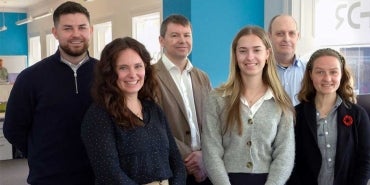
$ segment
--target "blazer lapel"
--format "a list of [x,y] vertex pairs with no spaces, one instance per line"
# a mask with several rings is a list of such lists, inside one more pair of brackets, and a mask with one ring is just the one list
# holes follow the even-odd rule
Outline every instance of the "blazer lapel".
[[317,130],[316,109],[314,104],[308,103],[304,105],[304,112],[308,127],[309,127],[309,131],[316,144],[318,144],[317,137]]
[[199,127],[203,121],[204,120],[199,120],[201,119],[202,111],[202,92],[200,89],[197,88],[201,88],[201,85],[199,80],[197,79],[195,73],[194,75],[194,70],[195,69],[191,70],[190,74],[192,82],[192,87],[193,91],[194,101],[197,117],[197,120]]
[[158,74],[157,72],[160,81],[162,81],[162,85],[166,88],[168,89],[168,90],[175,98],[176,103],[178,104],[183,114],[187,121],[189,121],[186,112],[185,105],[182,98],[181,94],[178,89],[177,86],[172,78],[170,74],[164,65],[162,60],[160,59],[157,64]]
[[[354,141],[354,140],[350,138],[351,136],[351,130],[354,124],[356,118],[347,110],[343,103],[342,103],[338,109],[337,120],[337,126],[338,130],[337,134],[337,143],[336,154],[335,171],[338,171],[341,167],[342,164],[345,164],[345,161],[344,161],[348,146],[349,147],[354,147],[352,146],[356,143],[350,143]],[[344,126],[343,119],[345,115],[350,115],[353,119],[353,125],[349,127],[345,125]]]

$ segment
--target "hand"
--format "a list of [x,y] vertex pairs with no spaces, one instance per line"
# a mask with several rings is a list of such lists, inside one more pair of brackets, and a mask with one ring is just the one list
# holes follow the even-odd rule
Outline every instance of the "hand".
[[187,168],[188,173],[194,175],[195,179],[197,182],[201,182],[205,180],[207,178],[207,174],[205,168],[203,164],[202,156],[202,152],[200,151],[195,151],[193,152],[187,156],[184,162],[185,162],[186,170]]
[[198,171],[194,173],[193,174],[195,178],[195,181],[199,183],[203,181],[207,178],[207,173],[206,175],[205,171],[201,170],[199,171]]

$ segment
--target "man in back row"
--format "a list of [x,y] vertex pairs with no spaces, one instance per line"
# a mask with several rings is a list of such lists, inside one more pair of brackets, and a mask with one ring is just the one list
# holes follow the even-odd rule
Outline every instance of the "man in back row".
[[270,40],[271,40],[277,65],[277,71],[279,75],[280,80],[284,88],[290,97],[294,106],[298,104],[299,102],[297,98],[297,95],[301,87],[301,83],[305,70],[305,64],[299,59],[295,53],[296,51],[296,45],[298,41],[300,34],[297,28],[297,24],[293,17],[289,15],[278,15],[272,18],[269,25],[268,32]]
[[82,118],[92,101],[90,94],[90,87],[93,76],[93,68],[97,60],[90,57],[87,50],[92,32],[89,12],[80,4],[68,1],[56,8],[53,15],[54,26],[51,31],[59,42],[58,51],[53,55],[22,71],[17,78],[8,101],[4,125],[4,134],[8,141],[18,148],[28,159],[29,169],[28,183],[32,185],[94,185],[94,176],[84,147],[80,135]]
[[185,17],[181,15],[171,15],[164,20],[161,25],[159,41],[163,50],[162,58],[155,65],[159,79],[159,86],[160,90],[159,103],[163,110],[167,118],[178,147],[184,161],[188,174],[187,181],[187,185],[194,185],[199,184],[206,185],[211,184],[209,180],[203,163],[201,147],[201,128],[205,121],[204,107],[206,98],[211,89],[210,82],[207,75],[202,71],[193,66],[188,57],[192,48],[192,30],[190,21]]

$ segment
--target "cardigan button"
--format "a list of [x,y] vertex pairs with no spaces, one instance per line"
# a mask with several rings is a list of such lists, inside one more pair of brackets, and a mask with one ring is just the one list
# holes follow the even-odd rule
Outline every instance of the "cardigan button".
[[253,163],[252,162],[248,162],[246,166],[248,168],[253,168]]
[[250,117],[248,120],[248,124],[253,124],[253,121]]
[[251,146],[252,144],[252,142],[251,141],[247,141],[247,146]]

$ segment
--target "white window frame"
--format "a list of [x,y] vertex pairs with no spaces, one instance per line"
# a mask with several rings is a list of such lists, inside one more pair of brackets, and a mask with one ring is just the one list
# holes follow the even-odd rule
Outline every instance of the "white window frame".
[[106,45],[112,41],[112,23],[113,22],[109,21],[107,22],[96,24],[93,27],[94,31],[93,33],[94,37],[93,40],[94,56],[96,59],[100,59],[100,56],[102,51]]
[[47,57],[53,55],[57,50],[59,45],[59,41],[56,39],[52,33],[46,35],[46,55]]
[[41,59],[41,40],[40,36],[34,36],[29,38],[29,53],[28,62],[28,66],[30,66],[40,61]]
[[145,45],[146,48],[149,52],[152,58],[151,62],[152,64],[156,63],[161,56],[161,49],[158,38],[159,38],[160,32],[160,26],[161,22],[160,17],[160,12],[153,12],[155,13],[150,13],[136,16],[132,17],[132,36],[140,42]]

